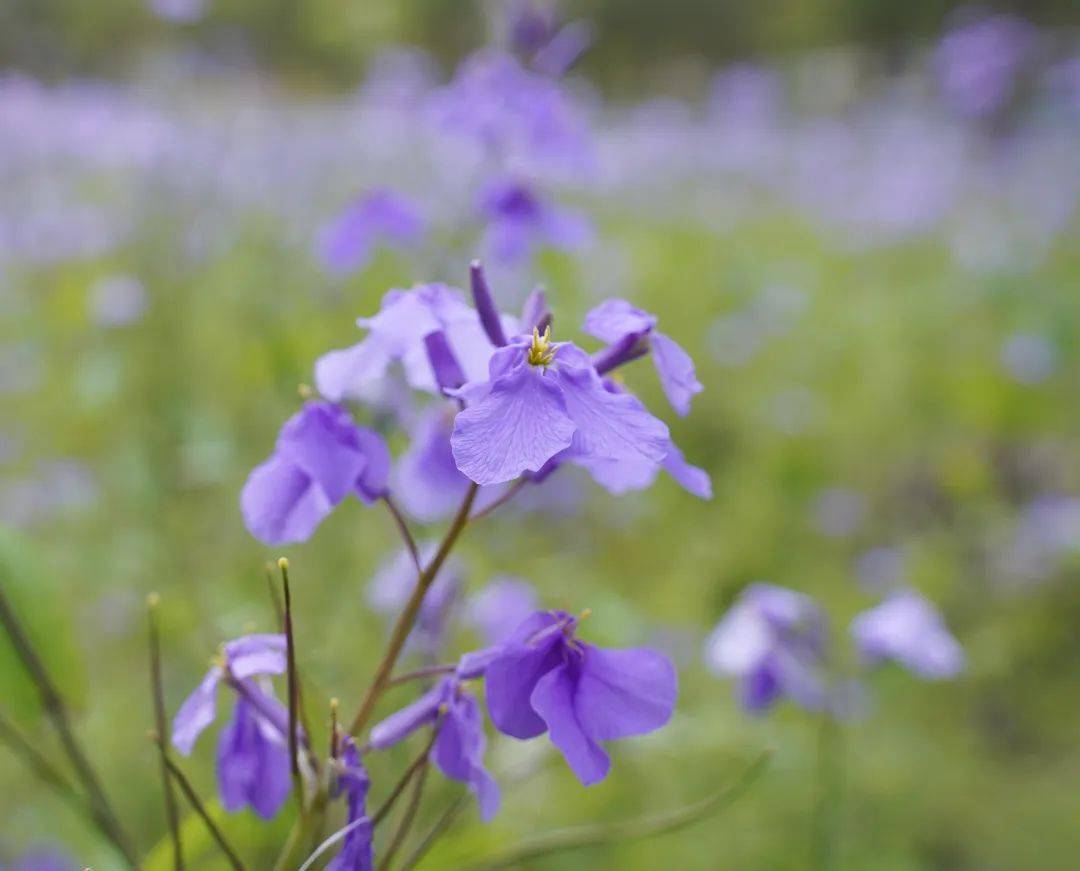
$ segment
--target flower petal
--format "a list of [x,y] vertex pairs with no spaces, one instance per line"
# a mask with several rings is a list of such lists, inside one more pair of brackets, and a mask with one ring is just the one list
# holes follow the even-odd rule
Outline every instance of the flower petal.
[[601,746],[586,733],[575,714],[575,680],[571,665],[562,665],[543,676],[536,684],[529,702],[547,725],[551,741],[562,753],[567,762],[582,783],[587,786],[602,781],[610,769],[610,758]]
[[240,501],[246,527],[250,533],[265,544],[276,545],[306,541],[321,522],[332,510],[333,506],[321,488],[312,485],[311,479],[294,465],[274,456],[251,471],[241,493]]
[[198,686],[186,699],[174,718],[172,729],[172,743],[183,756],[190,755],[198,736],[215,720],[216,710],[216,690],[223,674],[222,670],[215,666],[205,676]]
[[446,681],[442,681],[418,699],[385,719],[372,728],[369,738],[369,743],[373,748],[381,750],[396,744],[426,724],[434,721],[446,696]]
[[482,716],[478,702],[469,693],[460,693],[450,704],[433,749],[434,762],[446,777],[469,784],[471,790],[476,794],[484,821],[490,820],[499,807],[499,787],[483,766],[483,757],[486,746]]
[[650,342],[653,360],[665,394],[677,414],[685,417],[689,412],[692,397],[704,389],[696,377],[694,364],[688,353],[672,339],[660,332],[653,332]]
[[661,464],[671,477],[685,490],[703,500],[711,500],[713,495],[711,480],[707,472],[700,468],[692,465],[687,462],[681,450],[672,443],[668,453]]
[[533,709],[530,700],[535,685],[547,673],[561,664],[563,639],[560,632],[550,633],[534,642],[531,637],[549,630],[556,624],[558,618],[547,612],[538,612],[523,622],[501,654],[488,664],[485,673],[486,698],[490,717],[496,728],[505,734],[522,739],[534,737],[545,732],[546,725]]
[[656,326],[657,318],[623,299],[613,298],[605,301],[587,313],[583,327],[584,332],[608,344],[614,343],[630,334],[647,332]]
[[546,377],[534,367],[524,364],[495,381],[489,395],[457,415],[450,445],[459,470],[473,481],[482,485],[497,484],[515,479],[525,471],[538,471],[552,456],[570,445],[574,432],[574,424],[568,416],[554,378]]
[[314,378],[317,391],[327,399],[337,402],[349,399],[363,399],[374,390],[385,376],[393,357],[390,348],[377,337],[369,337],[349,348],[333,350],[321,356],[315,363]]
[[225,653],[230,672],[236,679],[241,680],[258,675],[284,674],[287,666],[286,660],[287,642],[284,634],[253,634],[230,641],[225,646]]
[[330,502],[335,505],[341,502],[352,489],[366,462],[366,458],[359,448],[357,427],[346,409],[333,403],[321,402],[309,402],[285,423],[278,438],[275,454],[301,469],[326,495]]
[[672,715],[677,695],[677,675],[671,661],[659,652],[645,648],[621,649],[604,649],[584,644],[584,657],[574,699],[576,718],[587,735],[598,741],[610,740],[648,733],[666,724]]
[[362,501],[370,503],[384,496],[387,492],[392,459],[389,448],[381,435],[369,428],[357,427],[357,445],[365,460],[365,462],[355,482],[355,491]]

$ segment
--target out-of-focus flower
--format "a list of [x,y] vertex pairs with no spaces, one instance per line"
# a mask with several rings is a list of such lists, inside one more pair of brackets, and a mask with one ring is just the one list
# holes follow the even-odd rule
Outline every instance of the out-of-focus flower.
[[390,454],[382,438],[372,430],[356,426],[347,410],[331,402],[309,402],[282,426],[272,457],[252,470],[241,493],[241,505],[247,529],[257,538],[267,544],[284,544],[307,540],[326,516],[352,492],[365,503],[371,503],[385,494],[390,468]]
[[486,745],[481,708],[475,697],[464,688],[462,678],[476,674],[462,672],[448,675],[417,700],[371,728],[369,742],[374,749],[385,749],[399,742],[423,726],[435,723],[438,731],[432,750],[432,760],[446,777],[467,784],[478,800],[482,819],[489,821],[498,810],[500,799],[498,784],[483,766],[483,759]]
[[838,538],[850,536],[856,531],[862,522],[866,511],[864,497],[857,491],[843,487],[830,487],[820,493],[813,507],[813,517],[819,531],[828,536]]
[[[450,558],[442,567],[424,598],[413,630],[409,637],[409,645],[433,655],[441,651],[451,611],[456,602],[463,584],[463,569],[456,559]],[[399,613],[416,587],[417,570],[410,553],[403,549],[379,568],[367,588],[367,601],[374,610],[391,618]],[[420,563],[426,566],[434,556],[437,549],[437,542],[429,541],[420,545]]]
[[[253,708],[243,696],[238,696],[232,719],[221,732],[217,750],[217,776],[222,805],[228,812],[236,812],[249,805],[264,819],[271,819],[284,803],[291,789],[290,767],[286,738]],[[267,703],[280,704],[268,697]]]
[[[384,296],[379,313],[373,317],[358,319],[358,325],[368,330],[368,336],[355,346],[326,353],[316,362],[315,379],[319,393],[332,400],[362,399],[385,379],[391,363],[397,362],[403,365],[406,379],[413,388],[433,393],[439,392],[424,340],[429,333],[442,331],[465,377],[470,380],[486,378],[488,360],[495,349],[487,338],[476,311],[464,301],[459,290],[440,284],[420,285],[409,291],[393,290]],[[510,335],[517,331],[516,320],[504,314],[503,327]]]
[[608,649],[595,647],[575,637],[579,620],[563,612],[536,612],[520,625],[506,643],[496,650],[485,668],[486,696],[492,722],[501,732],[523,740],[547,733],[582,783],[588,786],[605,778],[611,762],[601,743],[648,733],[665,725],[673,714],[677,693],[677,674],[668,658],[648,648]]
[[913,591],[908,590],[893,594],[879,605],[857,616],[852,623],[851,631],[857,647],[867,664],[876,664],[885,660],[894,660],[919,676],[930,680],[953,678],[962,670],[964,663],[963,650],[947,628],[940,614],[926,599]]
[[431,522],[447,516],[459,505],[469,485],[469,480],[457,469],[449,442],[456,410],[453,406],[435,403],[423,412],[412,428],[412,440],[408,449],[401,455],[394,469],[393,482],[394,494],[400,505],[412,516],[422,522]]
[[1041,335],[1026,333],[1016,333],[1008,338],[1001,349],[1001,363],[1010,376],[1017,381],[1026,384],[1034,384],[1044,381],[1054,373],[1058,364],[1058,351],[1053,342]]
[[1059,494],[1043,494],[1024,507],[1014,532],[1000,557],[1000,568],[1005,575],[1024,581],[1039,580],[1055,570],[1064,557],[1080,553],[1080,498]]
[[154,15],[163,20],[175,23],[193,23],[204,17],[208,8],[208,0],[148,0],[148,6]]
[[821,709],[828,701],[822,670],[827,628],[825,615],[814,601],[806,595],[766,583],[755,583],[747,588],[715,628],[706,643],[705,660],[711,671],[738,679],[740,700],[746,709],[753,712],[764,711],[781,697],[788,696],[801,706],[813,710]]
[[940,86],[944,97],[955,110],[966,116],[979,117],[993,113],[1011,97],[1018,73],[1034,49],[1035,35],[1033,28],[1022,20],[1006,15],[995,15],[961,25],[945,35],[938,46],[936,57]]
[[479,197],[479,210],[486,223],[481,246],[487,256],[499,263],[514,266],[529,259],[537,248],[545,246],[568,251],[578,250],[591,239],[592,233],[588,220],[579,212],[560,208],[547,202],[535,188],[523,182],[514,180],[498,180],[486,186]]
[[10,871],[78,871],[82,866],[76,863],[64,852],[52,846],[41,846],[32,848],[24,854],[10,866]]
[[905,553],[897,548],[877,547],[863,553],[856,559],[856,573],[861,584],[869,590],[884,591],[897,585],[903,579],[905,563]]
[[138,321],[146,311],[149,302],[146,290],[138,279],[130,275],[118,274],[103,277],[91,286],[89,302],[92,317],[99,326],[110,328],[126,326]]
[[496,645],[504,642],[525,619],[536,610],[538,598],[535,588],[528,581],[513,577],[498,577],[493,579],[481,590],[469,598],[465,619],[480,632],[487,645]]
[[696,377],[694,364],[688,353],[672,339],[656,329],[657,317],[621,299],[610,299],[587,313],[583,328],[585,332],[611,345],[621,342],[647,341],[664,392],[675,411],[681,416],[688,415],[692,397],[704,389]]
[[425,223],[418,207],[411,199],[388,189],[377,189],[366,194],[347,207],[343,213],[320,232],[318,243],[319,257],[329,272],[342,275],[359,269],[367,262],[375,248],[380,245],[404,248],[417,243],[423,236]]
[[340,851],[327,866],[327,871],[374,871],[373,848],[374,829],[366,810],[366,800],[370,785],[370,780],[354,740],[347,735],[342,742],[342,752],[337,773],[337,788],[346,793],[348,806],[346,824],[347,831]]

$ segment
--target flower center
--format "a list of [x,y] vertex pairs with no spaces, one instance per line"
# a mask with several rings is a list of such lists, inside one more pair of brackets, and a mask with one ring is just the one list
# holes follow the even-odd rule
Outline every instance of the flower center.
[[547,326],[541,336],[538,329],[534,326],[532,341],[527,353],[528,363],[533,366],[548,366],[552,362],[556,349],[550,342],[550,326]]

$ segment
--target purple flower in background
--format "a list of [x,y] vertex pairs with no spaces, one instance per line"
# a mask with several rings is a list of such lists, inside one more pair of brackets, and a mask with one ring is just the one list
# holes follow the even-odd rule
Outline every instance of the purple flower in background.
[[370,780],[362,762],[360,754],[353,739],[347,736],[343,741],[343,748],[337,775],[337,788],[346,793],[348,806],[346,823],[347,833],[340,851],[327,866],[326,871],[374,871],[373,846],[373,825],[366,811],[366,800],[370,785]]
[[[217,751],[217,778],[223,807],[230,812],[236,812],[249,805],[264,819],[272,818],[286,800],[291,790],[291,778],[288,752],[285,736],[254,709],[244,696],[238,696],[233,717],[220,734]],[[278,707],[280,716],[287,717],[284,707],[274,699],[265,695],[263,704]]]
[[1022,20],[1006,15],[996,15],[961,25],[945,35],[938,46],[936,60],[940,87],[945,98],[956,111],[970,117],[983,117],[999,109],[1013,94],[1017,74],[1034,49],[1035,33],[1032,27]]
[[[368,335],[357,345],[325,354],[316,362],[315,379],[319,393],[332,400],[363,399],[383,382],[392,363],[400,363],[404,368],[406,380],[415,389],[435,393],[440,392],[429,358],[425,337],[434,332],[442,331],[457,362],[468,381],[486,377],[488,362],[494,349],[488,339],[475,310],[465,302],[459,290],[440,284],[419,285],[411,291],[393,290],[384,296],[379,313],[373,317],[357,319],[358,325],[368,330]],[[513,318],[503,315],[503,324],[508,333],[516,333],[517,325]]]
[[10,867],[10,871],[78,871],[83,865],[74,863],[68,855],[56,848],[50,846],[34,847],[27,852]]
[[139,320],[145,312],[149,303],[147,293],[141,282],[135,276],[119,274],[106,276],[97,281],[91,286],[88,301],[92,317],[99,326],[106,328],[115,328],[129,325]]
[[549,203],[532,187],[523,182],[511,180],[499,180],[488,185],[480,194],[479,211],[487,223],[481,245],[487,256],[498,262],[514,266],[529,259],[538,247],[545,246],[568,251],[578,250],[591,239],[591,228],[588,221],[581,213],[559,208]]
[[450,441],[456,408],[451,404],[434,403],[423,412],[412,428],[412,441],[395,466],[393,478],[395,498],[410,515],[422,522],[432,522],[448,516],[459,506],[470,482],[458,469],[454,462]]
[[907,590],[892,595],[877,606],[857,616],[852,622],[851,631],[857,647],[864,660],[870,665],[892,659],[919,676],[931,680],[954,678],[963,669],[964,657],[962,648],[947,628],[940,614],[926,599],[913,591]]
[[423,235],[425,224],[417,205],[407,197],[387,189],[378,189],[361,196],[337,218],[323,229],[319,235],[318,248],[320,259],[330,272],[341,275],[354,271],[365,265],[375,248],[381,244],[399,247],[406,247],[416,243]]
[[865,499],[858,491],[844,487],[831,487],[821,491],[813,507],[813,519],[819,531],[829,537],[840,538],[852,535],[862,523],[866,510]]
[[621,299],[610,299],[593,309],[587,314],[583,328],[585,332],[613,346],[621,342],[631,345],[638,341],[647,342],[657,372],[666,396],[674,409],[681,417],[689,414],[692,397],[704,389],[696,377],[693,361],[683,348],[672,339],[656,329],[658,318]]
[[638,400],[626,393],[608,392],[587,354],[570,343],[550,343],[547,332],[542,336],[535,330],[531,342],[519,336],[493,355],[489,366],[489,381],[467,384],[458,394],[468,402],[468,407],[456,417],[451,443],[456,465],[469,478],[482,485],[511,481],[526,471],[537,472],[556,455],[582,463],[660,463],[668,453],[670,443],[666,425],[648,413]]
[[606,649],[587,644],[575,636],[579,620],[563,612],[535,612],[515,630],[506,643],[494,651],[485,671],[487,702],[493,724],[503,733],[524,740],[546,732],[584,786],[602,781],[610,769],[610,759],[601,742],[650,733],[666,724],[673,712],[677,694],[677,675],[671,662],[659,652],[647,648]]
[[163,20],[180,24],[194,23],[205,16],[209,0],[148,0],[148,6],[155,16]]
[[488,645],[497,645],[505,641],[527,617],[537,609],[538,597],[535,589],[528,581],[513,577],[498,577],[489,582],[483,589],[471,596],[467,606],[467,621],[479,631]]
[[1035,384],[1044,381],[1052,375],[1058,366],[1058,350],[1053,342],[1041,335],[1026,333],[1016,333],[1008,338],[1001,350],[1001,363],[1011,377],[1018,382],[1026,384]]
[[241,494],[241,506],[247,528],[259,541],[274,545],[306,541],[326,516],[352,492],[365,503],[370,503],[385,495],[391,462],[389,451],[381,437],[372,430],[356,426],[347,410],[333,402],[308,402],[282,426],[273,455],[250,473]]
[[782,696],[789,696],[800,705],[811,710],[821,709],[828,699],[821,671],[827,626],[823,612],[808,596],[767,583],[755,583],[748,587],[721,620],[706,642],[705,660],[711,671],[738,679],[740,700],[746,709],[753,712],[764,711]]
[[371,731],[369,740],[372,747],[379,750],[392,746],[427,724],[437,724],[438,733],[432,748],[432,760],[447,778],[466,783],[477,798],[483,821],[489,821],[498,810],[500,798],[498,785],[484,767],[483,758],[486,747],[482,713],[478,701],[461,684],[465,678],[479,676],[465,664],[470,657],[465,657],[457,672],[444,678],[416,701],[374,726]]
[[[451,557],[442,567],[424,599],[409,641],[410,646],[434,655],[441,650],[449,618],[463,585],[463,573],[460,563]],[[410,553],[404,548],[378,569],[367,588],[367,601],[374,610],[391,618],[396,617],[412,594],[417,580],[417,570]],[[429,541],[420,546],[421,565],[427,565],[437,551],[437,542]]]
[[1036,581],[1054,572],[1061,562],[1072,554],[1080,554],[1080,498],[1063,494],[1047,493],[1039,496],[1023,508],[1013,533],[1007,542],[999,558],[1000,568],[1006,576],[1018,581]]

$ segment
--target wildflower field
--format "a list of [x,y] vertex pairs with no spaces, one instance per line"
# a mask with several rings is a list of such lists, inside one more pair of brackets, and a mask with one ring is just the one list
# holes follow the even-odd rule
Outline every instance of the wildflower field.
[[711,54],[662,42],[635,67],[620,4],[493,3],[441,39],[372,5],[372,29],[343,73],[278,20],[284,44],[267,55],[261,17],[240,3],[152,0],[124,9],[122,63],[95,34],[124,4],[104,4],[94,27],[14,11],[0,54],[0,788],[0,868],[21,871],[142,868],[699,869],[1069,869],[1080,851],[1080,45],[1076,22],[1049,3],[1027,18],[986,8],[946,9],[884,43],[846,34],[795,47],[768,40]]

